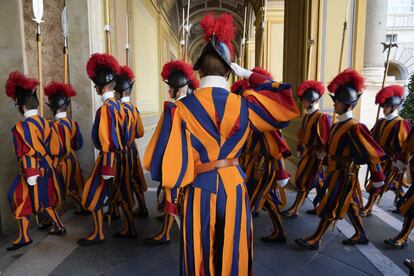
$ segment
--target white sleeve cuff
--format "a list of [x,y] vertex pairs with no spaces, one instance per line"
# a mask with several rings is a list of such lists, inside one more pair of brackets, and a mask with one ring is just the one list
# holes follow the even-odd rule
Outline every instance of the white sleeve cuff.
[[113,176],[103,175],[102,176],[104,180],[108,180],[112,178],[113,178]]
[[288,178],[281,180],[277,180],[277,184],[282,187],[286,186],[288,184],[289,178]]
[[33,186],[37,184],[37,178],[40,176],[38,175],[34,175],[36,176],[31,176],[27,178],[27,183],[31,186]]
[[385,182],[383,181],[379,181],[381,182],[373,182],[372,184],[374,188],[378,188],[384,186],[385,184]]

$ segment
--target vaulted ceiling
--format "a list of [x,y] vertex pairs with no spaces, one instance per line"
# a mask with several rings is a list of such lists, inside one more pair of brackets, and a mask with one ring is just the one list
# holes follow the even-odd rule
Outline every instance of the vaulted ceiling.
[[235,54],[237,55],[239,51],[239,46],[242,34],[244,17],[245,6],[249,6],[251,11],[255,14],[252,14],[253,17],[259,12],[264,0],[160,0],[159,4],[169,17],[172,27],[177,36],[181,38],[182,30],[182,18],[183,8],[186,18],[188,2],[190,2],[190,23],[191,27],[189,39],[189,57],[194,60],[199,52],[203,44],[203,34],[200,25],[198,24],[202,17],[208,12],[212,12],[216,14],[227,12],[233,15],[237,31],[236,39],[234,41]]

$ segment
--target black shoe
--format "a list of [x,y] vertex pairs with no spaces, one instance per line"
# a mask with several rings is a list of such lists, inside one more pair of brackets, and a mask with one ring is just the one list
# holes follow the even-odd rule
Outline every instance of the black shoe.
[[41,224],[40,224],[37,226],[38,230],[42,231],[46,231],[50,229],[53,225],[52,222],[49,221]]
[[273,236],[274,235],[270,235],[268,236],[264,236],[260,239],[264,242],[271,243],[285,243],[287,242],[287,238],[283,235]]
[[305,240],[300,238],[301,239],[295,239],[295,241],[298,245],[311,250],[315,250],[319,249],[320,243],[318,242],[314,244],[311,244],[306,241]]
[[96,244],[102,243],[107,240],[106,239],[100,240],[89,240],[85,238],[81,238],[83,239],[79,239],[77,243],[79,244],[77,245],[84,246],[90,246]]
[[144,243],[145,243],[149,245],[165,245],[170,243],[170,240],[158,240],[151,237],[144,239]]
[[129,233],[123,234],[120,232],[116,232],[118,233],[113,234],[113,237],[119,239],[133,239],[137,238],[137,234],[135,233],[131,233],[133,234]]
[[294,219],[298,217],[298,215],[294,213],[289,213],[288,211],[284,211],[280,213],[282,214],[281,215],[286,218],[290,219]]
[[404,264],[408,269],[409,267],[410,272],[414,270],[414,260],[406,259],[404,260]]
[[60,236],[64,236],[66,233],[66,229],[64,228],[62,228],[58,230],[57,229],[53,229],[48,232],[49,235]]
[[8,251],[13,251],[26,246],[30,245],[30,244],[34,241],[30,240],[28,242],[17,244],[13,244],[5,249]]
[[85,209],[81,209],[74,211],[74,213],[72,214],[82,216],[86,216],[90,214],[90,211],[89,211]]
[[316,215],[316,210],[314,209],[309,209],[311,210],[307,210],[306,213],[307,214],[312,215]]
[[134,213],[134,215],[133,213],[134,217],[148,217],[149,215],[148,211],[147,210],[143,211],[144,210],[139,210],[139,211]]
[[386,239],[388,240],[384,240],[384,243],[393,247],[397,249],[404,249],[408,247],[408,242],[404,242],[403,244],[399,244],[395,241],[392,239]]
[[342,241],[342,244],[350,246],[354,246],[358,244],[361,245],[365,245],[369,244],[369,240],[367,239],[363,239],[355,240],[351,238],[350,239],[346,239]]
[[397,214],[401,214],[399,210],[400,209],[395,209],[390,212]]

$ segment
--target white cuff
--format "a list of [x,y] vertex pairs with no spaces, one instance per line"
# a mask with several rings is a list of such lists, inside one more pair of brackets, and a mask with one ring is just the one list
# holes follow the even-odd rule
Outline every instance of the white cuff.
[[393,166],[399,170],[401,172],[405,172],[405,171],[407,168],[406,164],[405,164],[399,160],[393,162]]
[[31,186],[33,186],[37,184],[37,179],[39,176],[40,175],[37,175],[33,176],[27,178],[27,183]]
[[288,184],[289,178],[285,178],[287,179],[277,180],[277,184],[282,187],[286,186]]
[[301,158],[302,154],[300,151],[297,151],[296,154],[299,159]]
[[232,69],[237,76],[242,77],[248,79],[251,75],[253,72],[242,67],[236,63],[232,63],[231,66]]
[[102,175],[103,179],[105,180],[109,180],[110,179],[114,177],[112,176],[106,175]]
[[381,182],[373,182],[372,184],[374,188],[378,188],[384,186],[385,184],[385,182],[383,181],[379,181]]
[[327,165],[322,165],[322,169],[324,173],[326,173],[328,168]]

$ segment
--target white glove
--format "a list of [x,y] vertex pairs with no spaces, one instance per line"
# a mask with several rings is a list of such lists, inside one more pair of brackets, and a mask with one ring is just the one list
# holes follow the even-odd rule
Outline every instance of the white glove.
[[372,183],[373,187],[377,188],[381,187],[385,185],[385,182],[384,181],[380,181],[378,182],[374,182]]
[[302,153],[299,151],[297,151],[296,154],[299,159],[301,159]]
[[34,175],[36,176],[31,176],[27,178],[27,183],[31,186],[33,186],[37,184],[37,178],[40,176],[38,175]]
[[406,171],[407,167],[404,163],[399,160],[393,162],[393,167],[397,168],[398,169],[400,173],[404,173]]
[[106,175],[102,175],[103,179],[105,180],[109,180],[110,179],[114,177],[112,176]]
[[325,155],[325,153],[323,152],[319,152],[319,150],[316,154],[318,159],[320,160],[324,160],[323,159]]
[[232,63],[231,66],[232,69],[237,76],[248,79],[251,75],[253,72],[244,68],[243,68],[237,64],[236,63]]
[[277,180],[277,184],[281,187],[283,187],[287,185],[289,180],[289,178],[285,178],[287,179]]
[[173,216],[178,226],[179,230],[181,230],[181,220],[178,214],[174,214]]

